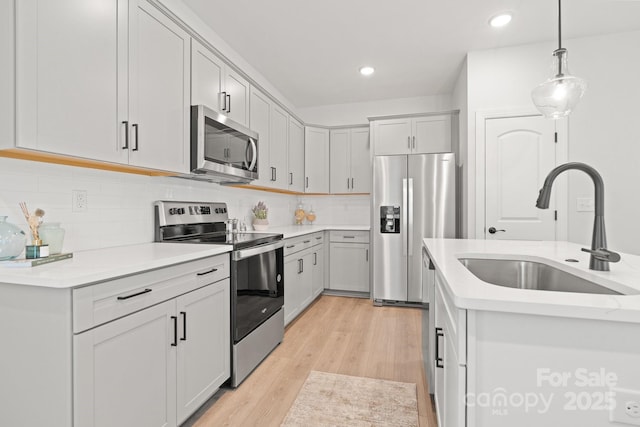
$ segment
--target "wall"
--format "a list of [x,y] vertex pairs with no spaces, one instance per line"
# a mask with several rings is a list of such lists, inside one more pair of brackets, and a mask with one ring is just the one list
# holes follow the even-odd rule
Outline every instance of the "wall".
[[[640,255],[638,214],[640,210],[640,198],[636,197],[636,183],[640,181],[640,169],[637,165],[640,157],[640,126],[637,119],[640,114],[640,84],[636,83],[640,71],[640,32],[632,32],[568,40],[564,44],[569,52],[570,71],[588,80],[589,88],[584,98],[569,119],[569,160],[585,162],[597,168],[604,179],[607,190],[605,201],[606,221],[610,248]],[[475,177],[476,113],[503,110],[533,109],[530,97],[530,90],[549,76],[550,71],[551,53],[555,47],[553,42],[515,47],[472,52],[468,54],[468,114],[467,125],[468,147],[467,160],[469,168],[467,177],[469,204],[467,211],[470,237],[474,237],[475,215]],[[576,211],[576,197],[593,197],[593,186],[587,176],[579,172],[569,172],[569,195],[568,240],[586,245],[590,244],[593,213]]]
[[[228,203],[230,217],[236,217],[251,223],[251,207],[261,200],[265,201],[270,210],[269,219],[271,226],[288,225],[293,223],[293,213],[299,200],[307,210],[311,204],[317,215],[317,224],[369,224],[369,196],[304,196],[300,197],[260,191],[227,187],[216,184],[169,177],[151,177],[4,158],[0,158],[0,215],[8,215],[8,221],[20,226],[27,234],[28,229],[17,203],[25,201],[31,211],[41,207],[45,212],[44,221],[49,222],[59,222],[66,231],[64,252],[149,242],[153,241],[153,202],[157,200],[207,201]],[[72,190],[86,190],[88,194],[88,210],[84,212],[72,212]]]
[[303,108],[299,108],[297,112],[306,123],[328,126],[339,126],[361,124],[369,124],[368,117],[409,114],[428,112],[448,111],[452,109],[450,95],[436,95],[419,97],[391,99],[367,102],[330,105]]

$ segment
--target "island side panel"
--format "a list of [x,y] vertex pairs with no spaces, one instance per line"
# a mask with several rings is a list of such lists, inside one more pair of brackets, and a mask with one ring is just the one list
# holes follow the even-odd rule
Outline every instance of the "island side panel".
[[0,400],[2,408],[0,412],[0,426],[72,426],[72,349],[71,294],[69,289],[57,289],[33,286],[24,286],[0,283],[0,319],[2,343],[0,354]]
[[[640,324],[482,311],[469,311],[468,350],[467,427],[500,427],[544,425],[550,421],[555,425],[579,425],[583,427],[600,427],[609,424],[609,407],[615,397],[611,393],[618,389],[640,390],[640,370],[637,365],[640,355]],[[617,405],[625,404],[618,400]]]

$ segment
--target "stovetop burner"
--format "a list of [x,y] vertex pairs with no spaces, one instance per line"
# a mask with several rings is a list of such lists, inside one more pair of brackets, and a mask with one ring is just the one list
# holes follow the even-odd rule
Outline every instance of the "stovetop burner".
[[233,245],[234,250],[249,248],[283,239],[283,234],[245,232],[227,233],[225,229],[225,222],[228,218],[226,203],[181,202],[169,201],[157,201],[155,205],[155,242],[171,242]]

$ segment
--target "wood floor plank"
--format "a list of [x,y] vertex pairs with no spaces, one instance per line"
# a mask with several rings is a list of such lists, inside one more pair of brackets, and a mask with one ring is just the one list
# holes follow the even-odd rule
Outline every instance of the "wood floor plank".
[[421,331],[422,310],[413,308],[389,307],[374,307],[370,300],[329,296],[322,296],[286,328],[284,340],[260,366],[235,390],[227,389],[218,392],[216,402],[190,425],[197,427],[239,426],[279,426],[311,370],[413,383],[417,385],[418,410],[420,427],[437,427],[435,416],[428,392],[422,360]]

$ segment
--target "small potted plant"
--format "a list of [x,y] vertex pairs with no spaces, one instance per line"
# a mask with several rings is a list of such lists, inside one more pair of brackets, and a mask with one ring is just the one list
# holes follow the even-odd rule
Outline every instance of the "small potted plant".
[[269,223],[267,217],[268,209],[265,203],[260,201],[252,208],[252,212],[254,216],[252,224],[255,231],[263,231],[268,229]]

